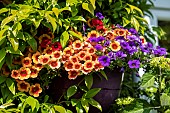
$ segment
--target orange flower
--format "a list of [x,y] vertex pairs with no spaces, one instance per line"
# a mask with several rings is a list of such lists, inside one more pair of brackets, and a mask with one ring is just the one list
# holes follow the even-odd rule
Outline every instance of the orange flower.
[[78,71],[72,70],[74,71],[69,71],[68,74],[69,74],[68,77],[70,79],[76,79],[79,74],[80,76],[80,72]]
[[42,92],[42,87],[41,89],[40,84],[36,83],[36,84],[31,86],[29,92],[29,94],[35,97],[38,97],[41,92]]
[[115,34],[111,31],[107,31],[106,34],[106,36],[105,37],[110,40],[114,40],[116,38]]
[[30,77],[30,73],[31,73],[30,69],[25,67],[21,67],[19,70],[19,77],[20,75],[19,79],[21,80],[28,79]]
[[69,58],[69,62],[70,61],[73,63],[79,62],[79,60],[75,54],[74,56],[70,56]]
[[123,29],[119,29],[117,32],[118,36],[127,36],[125,35],[129,32],[127,30]]
[[142,44],[146,44],[146,39],[142,36],[140,36],[140,38],[142,42]]
[[44,40],[51,39],[49,35],[47,34],[42,34],[39,38],[39,43],[42,44],[40,43]]
[[72,45],[75,50],[79,50],[82,49],[83,45],[83,43],[79,40],[75,40],[77,41],[74,41]]
[[17,84],[18,90],[22,92],[28,92],[30,87],[30,84],[28,82],[22,81],[18,81]]
[[85,61],[84,65],[84,69],[87,70],[92,70],[94,67],[94,62],[90,60],[86,60],[88,61]]
[[44,49],[43,54],[52,55],[53,52],[51,47],[46,47],[48,48]]
[[62,51],[56,51],[52,54],[52,58],[58,59],[62,58]]
[[98,56],[95,54],[93,54],[92,57],[92,61],[97,61],[98,60]]
[[11,75],[11,77],[15,79],[19,79],[20,75],[19,76],[19,71],[17,70],[12,70]]
[[39,63],[38,64],[34,64],[35,68],[39,71],[43,68],[43,65]]
[[40,55],[38,58],[38,60],[40,64],[44,65],[48,64],[50,60],[50,56],[46,54],[44,55]]
[[36,78],[37,77],[39,72],[35,66],[31,66],[33,67],[30,67],[30,72],[31,70],[30,77],[32,78]]
[[64,65],[66,71],[70,71],[73,70],[73,63],[71,62],[66,62]]
[[83,59],[84,61],[91,60],[92,60],[92,58],[91,54],[87,53],[86,53],[85,57]]
[[94,65],[94,67],[95,71],[99,71],[100,69],[104,69],[104,68],[101,64],[100,62],[96,61]]
[[66,47],[63,51],[63,55],[70,56],[74,53],[74,50],[72,48],[68,47]]
[[73,68],[73,69],[77,71],[81,70],[82,64],[80,63],[74,63]]
[[57,68],[58,69],[59,68],[61,64],[59,60],[57,60],[54,58],[52,58],[49,63],[48,63],[51,69],[56,69]]
[[22,63],[23,67],[30,67],[32,65],[32,61],[30,57],[24,57],[26,58],[22,59]]
[[115,41],[111,43],[110,46],[111,50],[117,52],[115,51],[119,51],[121,48],[120,43],[117,41]]
[[88,42],[84,42],[83,46],[84,44],[83,49],[93,46]]
[[84,51],[80,51],[78,54],[78,58],[81,60],[83,60],[86,54],[86,52]]
[[87,25],[91,28],[93,27],[91,23],[91,19],[90,17],[87,21]]
[[87,36],[88,38],[93,37],[98,37],[99,35],[99,33],[97,31],[93,30],[87,34]]
[[87,75],[87,74],[91,72],[93,70],[86,70],[84,67],[84,65],[81,70],[83,74]]
[[2,70],[3,75],[7,76],[11,73],[9,67],[7,65],[3,65]]
[[64,63],[69,59],[69,56],[62,56],[61,62]]
[[94,47],[91,47],[87,49],[87,52],[90,54],[94,54],[96,50],[95,49]]
[[35,54],[34,53],[32,57],[33,63],[37,64],[38,62],[38,57],[41,55],[40,52],[37,51]]

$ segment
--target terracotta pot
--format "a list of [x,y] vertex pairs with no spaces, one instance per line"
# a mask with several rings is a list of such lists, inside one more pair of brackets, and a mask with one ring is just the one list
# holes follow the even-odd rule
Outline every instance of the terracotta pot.
[[[105,79],[101,74],[100,78],[99,75],[95,74],[93,76],[93,84],[92,88],[102,88],[102,90],[93,98],[101,104],[103,111],[103,113],[106,113],[109,109],[112,103],[113,104],[115,100],[116,99],[117,99],[119,94],[121,83],[122,78],[122,74],[119,69],[114,70],[106,69],[104,70],[108,78],[108,80]],[[65,77],[55,78],[50,86],[50,93],[53,98],[53,99],[56,103],[58,100],[64,92],[66,92],[68,88],[72,85],[79,83],[83,78],[83,75],[81,78],[81,76],[74,80],[70,80],[66,77],[68,76],[62,75]],[[96,108],[90,106],[90,108],[89,113],[100,113],[100,111]],[[81,98],[81,97],[83,93],[80,91],[78,91],[74,96],[74,98]],[[101,78],[102,76],[102,80]]]

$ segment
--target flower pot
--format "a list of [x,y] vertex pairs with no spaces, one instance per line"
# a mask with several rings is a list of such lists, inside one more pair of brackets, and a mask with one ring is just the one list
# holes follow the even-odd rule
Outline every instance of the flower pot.
[[[124,74],[120,72],[120,69],[118,69],[114,70],[106,69],[104,70],[107,76],[108,80],[107,80],[100,74],[102,76],[100,76],[95,73],[93,75],[93,83],[92,88],[101,88],[101,91],[93,98],[100,103],[102,107],[103,113],[106,113],[109,109],[112,103],[113,104],[115,100],[115,98],[116,100],[119,94],[122,78],[122,74]],[[74,80],[70,80],[66,77],[62,77],[54,79],[54,80],[51,85],[49,90],[51,95],[52,96],[54,101],[57,102],[63,93],[67,91],[68,88],[72,85],[77,84],[83,79],[83,75]],[[98,109],[91,106],[90,107],[89,113],[100,113],[100,111]],[[72,97],[77,99],[81,98],[82,94],[84,94],[80,91],[79,91]],[[86,76],[88,76],[89,75],[84,75]]]

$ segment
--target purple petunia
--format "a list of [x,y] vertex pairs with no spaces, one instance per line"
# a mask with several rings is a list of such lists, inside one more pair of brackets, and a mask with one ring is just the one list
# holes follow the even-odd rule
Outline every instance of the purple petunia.
[[122,51],[118,51],[117,53],[116,51],[116,57],[120,58],[124,58],[128,56]]
[[90,42],[97,42],[97,38],[95,37],[91,37],[89,38]]
[[136,29],[132,28],[131,29],[130,27],[129,32],[132,32],[130,33],[134,35],[138,33],[137,32]]
[[120,44],[123,49],[127,49],[130,48],[129,44],[125,41],[123,42],[120,43]]
[[110,65],[111,59],[107,56],[100,56],[98,59],[99,61],[102,65],[103,66],[105,67]]
[[127,52],[131,55],[132,55],[139,50],[137,48],[136,46],[129,46],[131,47],[127,48]]
[[106,39],[104,38],[106,37],[101,36],[100,35],[97,39],[97,42],[101,42]]
[[167,52],[165,48],[161,48],[160,46],[156,46],[158,47],[154,50],[154,54],[159,56],[163,56],[167,54]]
[[107,47],[108,46],[109,46],[111,41],[109,40],[107,40],[104,44],[103,46]]
[[138,60],[129,60],[128,63],[129,67],[132,68],[140,68],[140,61]]
[[104,17],[102,13],[101,12],[97,12],[96,14],[96,18],[97,17],[100,19],[104,19]]
[[108,57],[109,56],[112,61],[113,59],[116,60],[116,57],[115,52],[112,51],[108,53]]
[[100,44],[96,44],[98,45],[95,45],[95,49],[99,51],[103,49],[103,48]]
[[129,41],[135,41],[140,42],[140,38],[138,36],[134,35],[128,35],[127,38]]

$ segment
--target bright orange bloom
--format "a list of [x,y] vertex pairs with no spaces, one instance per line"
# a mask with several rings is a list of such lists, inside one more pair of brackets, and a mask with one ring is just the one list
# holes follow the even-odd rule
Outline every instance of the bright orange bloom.
[[146,44],[147,43],[145,38],[142,36],[140,36],[140,38],[142,42],[142,44]]
[[75,54],[74,56],[70,56],[69,58],[69,62],[70,61],[73,63],[79,62],[79,60],[77,56]]
[[90,60],[86,60],[88,61],[85,61],[84,65],[84,69],[87,70],[92,70],[94,67],[94,62]]
[[62,57],[62,51],[56,51],[52,54],[52,58],[59,59],[63,58]]
[[95,49],[94,47],[91,47],[87,49],[87,52],[90,54],[94,54],[96,50]]
[[48,48],[44,49],[43,54],[52,55],[53,52],[51,47],[46,47]]
[[126,35],[128,32],[128,30],[123,29],[119,29],[117,32],[118,36],[126,36]]
[[18,81],[17,84],[18,90],[22,92],[28,92],[30,87],[30,84],[28,82],[22,81]]
[[61,62],[60,61],[55,59],[56,58],[52,58],[49,63],[48,63],[51,69],[57,69],[61,66]]
[[73,69],[77,71],[81,70],[82,64],[80,63],[74,63],[73,68]]
[[74,53],[74,50],[72,48],[68,47],[66,47],[63,51],[63,55],[70,56]]
[[32,61],[30,57],[24,57],[26,58],[22,59],[22,63],[23,67],[28,67],[32,66]]
[[92,57],[92,61],[97,61],[98,60],[98,56],[95,54],[93,54]]
[[29,94],[35,97],[38,97],[41,92],[42,92],[42,87],[41,89],[40,84],[36,83],[36,84],[31,86],[29,92]]
[[69,71],[68,74],[69,74],[68,77],[70,79],[76,79],[79,74],[80,76],[80,72],[78,71],[72,70],[74,71]]
[[87,53],[86,54],[83,59],[84,61],[91,60],[92,60],[92,58],[91,54]]
[[84,67],[84,65],[81,70],[83,74],[87,75],[87,74],[91,72],[93,70],[86,70]]
[[108,31],[107,30],[106,35],[105,37],[110,40],[114,40],[116,37],[116,36],[112,31]]
[[90,47],[92,47],[92,45],[88,42],[84,42],[83,50],[84,49]]
[[39,63],[38,64],[34,64],[35,68],[39,71],[43,68],[43,65]]
[[37,51],[35,54],[34,53],[32,57],[33,63],[38,64],[39,62],[38,61],[38,57],[41,55],[40,52]]
[[21,67],[19,70],[19,77],[20,75],[19,79],[21,80],[28,79],[30,77],[30,73],[31,73],[30,69],[25,67]]
[[115,51],[119,51],[121,48],[120,43],[117,41],[115,41],[111,43],[110,46],[111,50],[117,52]]
[[66,71],[70,71],[73,70],[73,63],[71,62],[66,62],[64,65]]
[[75,50],[79,50],[82,49],[83,45],[83,43],[79,40],[75,40],[77,41],[74,41],[72,45]]
[[40,64],[44,65],[48,64],[50,60],[50,56],[46,54],[44,55],[40,55],[38,58],[38,60]]
[[36,68],[37,67],[33,66],[31,67],[30,68],[30,72],[31,70],[30,77],[32,78],[36,78],[37,77],[39,72]]
[[42,41],[42,40],[51,39],[49,35],[47,34],[43,34],[38,38],[39,40],[40,45]]
[[86,52],[84,51],[80,51],[78,54],[78,58],[81,60],[83,60],[86,55]]
[[88,38],[93,37],[98,37],[99,35],[99,33],[97,31],[93,30],[90,32],[88,32],[87,36]]
[[100,62],[96,61],[94,65],[94,67],[95,71],[99,71],[100,69],[104,69],[104,68],[101,64]]
[[20,75],[19,76],[19,71],[17,70],[12,70],[11,75],[11,77],[15,79],[19,79]]

